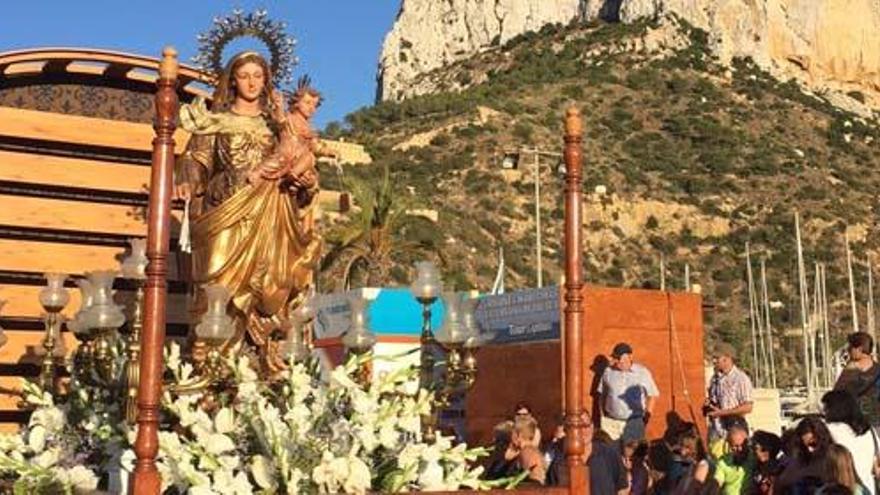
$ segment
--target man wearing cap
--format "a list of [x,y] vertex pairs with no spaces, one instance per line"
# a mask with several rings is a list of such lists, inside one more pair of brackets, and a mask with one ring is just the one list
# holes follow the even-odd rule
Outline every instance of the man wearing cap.
[[598,387],[601,402],[601,427],[614,441],[641,440],[645,437],[645,427],[650,418],[659,391],[650,371],[645,366],[633,362],[633,350],[629,344],[621,342],[613,347],[611,365],[604,371]]
[[704,413],[710,422],[710,439],[722,439],[726,437],[729,424],[732,420],[743,417],[751,412],[753,407],[752,390],[752,384],[749,376],[734,364],[735,354],[734,348],[730,344],[722,343],[716,347],[713,357],[715,371],[710,382]]

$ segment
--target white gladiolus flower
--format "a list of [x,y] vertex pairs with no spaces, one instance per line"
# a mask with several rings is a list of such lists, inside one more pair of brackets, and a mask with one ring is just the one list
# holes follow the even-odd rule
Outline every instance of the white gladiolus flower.
[[[434,444],[430,444],[425,446],[421,453],[421,457],[423,461],[430,463],[438,463],[442,457],[440,449],[436,443]],[[438,441],[439,439],[439,433],[438,435]]]
[[275,469],[270,460],[266,456],[258,455],[252,458],[250,466],[251,473],[260,488],[266,490],[274,490],[277,485],[275,474]]
[[365,450],[372,452],[379,443],[377,436],[374,429],[369,427],[362,427],[355,428],[357,438]]
[[183,363],[180,367],[179,377],[179,381],[184,382],[189,380],[192,376],[194,369],[193,365],[189,363]]
[[222,469],[232,471],[238,468],[241,464],[239,457],[235,455],[220,455],[217,460]]
[[78,493],[82,492],[87,493],[96,490],[99,480],[98,476],[94,472],[83,466],[75,466],[69,469],[58,468],[54,468],[53,472],[61,482],[71,486]]
[[66,423],[66,418],[64,412],[56,406],[51,406],[38,409],[32,414],[30,421],[30,425],[39,425],[43,426],[48,434],[53,434],[62,430]]
[[236,475],[232,482],[232,486],[233,492],[237,495],[249,495],[253,492],[253,488],[245,472],[240,471]]
[[313,470],[312,475],[312,479],[318,486],[322,488],[324,493],[333,493],[337,491],[340,483],[336,473],[337,467],[333,465],[336,460],[332,453],[328,451],[324,451],[321,461]]
[[347,461],[348,475],[343,485],[343,490],[347,493],[363,494],[370,488],[372,479],[370,469],[362,459],[354,456],[350,456]]
[[301,433],[310,430],[312,418],[312,413],[306,405],[301,402],[291,407],[285,415],[285,419],[291,428]]
[[58,447],[49,448],[33,458],[32,463],[42,468],[49,468],[55,465],[59,460],[62,453],[61,449]]
[[343,366],[339,366],[332,371],[330,375],[330,389],[332,390],[337,388],[350,389],[354,389],[358,388],[358,384],[351,378],[347,369]]
[[129,449],[123,452],[120,458],[120,465],[123,470],[128,473],[133,473],[136,456],[133,450]]
[[181,361],[180,346],[175,342],[171,342],[167,348],[166,346],[165,359],[166,365],[169,369],[176,370],[180,367]]
[[463,444],[460,444],[454,447],[443,449],[445,451],[443,455],[444,460],[451,463],[462,465],[466,464],[465,454],[467,445]]
[[434,461],[426,463],[424,467],[420,470],[418,479],[419,487],[425,491],[442,491],[447,489],[447,488],[444,478],[444,474],[442,466],[438,462]]
[[252,382],[246,383],[241,383],[238,388],[238,394],[239,398],[245,401],[251,400],[258,395],[258,388],[256,383]]
[[479,466],[474,469],[470,470],[465,470],[465,474],[461,478],[459,481],[458,486],[465,487],[473,489],[480,489],[483,483],[480,478],[483,473],[484,469],[482,466]]
[[287,489],[288,495],[297,495],[300,493],[300,489],[299,485],[305,477],[304,473],[303,473],[298,469],[295,468],[290,471],[288,478],[289,478]]
[[214,419],[214,427],[216,432],[224,434],[232,432],[235,428],[233,412],[230,408],[222,408],[216,415]]
[[232,439],[226,435],[221,433],[213,433],[208,435],[206,441],[205,439],[204,448],[208,453],[216,455],[222,454],[230,451],[235,450],[236,446]]
[[393,425],[384,425],[379,429],[378,442],[385,448],[391,450],[395,449],[397,446],[400,438],[400,434],[396,430]]
[[190,488],[187,492],[190,495],[217,495],[217,493],[213,490],[211,486],[207,485],[201,485],[195,486]]
[[250,364],[250,361],[247,356],[243,356],[236,362],[236,373],[241,383],[249,383],[258,381],[259,377]]
[[405,415],[400,417],[398,423],[399,428],[405,432],[410,433],[416,434],[420,434],[421,430],[421,423],[419,415],[409,414]]
[[24,450],[25,444],[21,436],[16,434],[0,434],[0,452],[12,452]]
[[[211,484],[210,477],[205,472],[197,470],[196,467],[189,462],[185,461],[178,464],[181,476],[193,487],[206,487],[210,488]],[[194,493],[191,490],[190,493]]]
[[214,478],[213,489],[215,493],[222,495],[249,495],[253,493],[253,489],[245,473],[241,472],[234,475],[231,471],[225,471],[221,470],[214,473]]
[[398,455],[398,461],[400,466],[404,469],[408,469],[413,466],[418,466],[422,456],[422,451],[426,448],[424,444],[418,443],[420,444],[407,444],[404,448]]
[[306,370],[304,364],[297,364],[291,369],[288,382],[290,385],[294,393],[299,392],[308,392],[311,388],[311,377]]
[[45,449],[47,433],[46,429],[42,425],[38,425],[31,428],[28,437],[28,447],[35,453],[41,453]]

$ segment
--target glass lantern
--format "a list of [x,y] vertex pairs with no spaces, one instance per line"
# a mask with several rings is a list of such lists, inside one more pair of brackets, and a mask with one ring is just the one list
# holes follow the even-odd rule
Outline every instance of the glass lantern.
[[350,300],[351,320],[351,325],[349,329],[342,338],[343,345],[350,351],[356,353],[361,353],[369,351],[376,344],[376,335],[368,328],[366,311],[368,303],[366,300],[360,297],[355,297]]
[[113,291],[112,286],[117,272],[111,270],[92,271],[88,275],[92,293],[91,304],[84,317],[85,325],[90,329],[117,329],[125,323],[125,316],[120,306],[113,302]]
[[64,283],[67,278],[67,274],[55,273],[48,273],[44,274],[48,284],[39,292],[39,300],[44,309],[49,313],[58,313],[64,308],[69,301],[70,296],[64,287]]
[[476,320],[474,312],[479,301],[477,298],[466,298],[461,302],[462,324],[465,336],[464,343],[465,348],[475,348],[481,346],[488,340],[492,338],[493,334],[489,333],[482,333]]
[[[87,337],[90,333],[90,329],[86,317],[94,302],[94,294],[92,286],[88,279],[81,279],[76,282],[80,292],[81,300],[80,309],[74,315],[73,319],[67,323],[68,328],[79,338]],[[87,272],[86,275],[89,276],[91,272]]]
[[286,338],[282,346],[282,356],[288,361],[299,362],[305,359],[310,354],[303,335],[304,329],[303,322],[296,317],[283,323],[282,325]]
[[462,295],[455,292],[443,293],[443,298],[445,309],[445,315],[443,323],[435,335],[435,339],[445,346],[450,347],[456,346],[464,343],[468,336],[465,328],[462,316]]
[[142,280],[146,278],[145,270],[148,264],[148,259],[146,255],[146,239],[140,238],[133,238],[128,241],[131,247],[131,253],[123,259],[121,267],[122,276],[127,279]]
[[415,298],[424,304],[426,304],[434,301],[442,291],[442,282],[438,271],[435,265],[429,261],[416,262],[417,275],[411,286],[411,292]]
[[218,284],[212,284],[205,287],[204,288],[208,302],[208,310],[202,317],[200,323],[196,326],[195,331],[198,338],[213,346],[221,345],[228,340],[234,335],[234,326],[232,320],[227,313],[227,308],[231,295],[229,291],[225,286]]

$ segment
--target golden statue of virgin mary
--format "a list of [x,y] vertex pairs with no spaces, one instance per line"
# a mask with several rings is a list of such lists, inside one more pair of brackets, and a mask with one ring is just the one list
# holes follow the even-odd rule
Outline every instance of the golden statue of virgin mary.
[[[315,146],[294,122],[308,122],[321,96],[310,87],[301,85],[294,96],[292,112],[299,117],[293,120],[284,111],[280,93],[273,89],[269,65],[257,52],[243,52],[233,57],[219,79],[210,110],[200,101],[181,107],[180,124],[192,136],[175,170],[178,196],[190,201],[193,282],[200,288],[208,284],[222,284],[232,293],[229,312],[236,323],[236,334],[226,345],[227,352],[239,352],[249,347],[257,351],[266,371],[275,372],[283,363],[272,334],[301,302],[312,286],[314,270],[321,252],[322,240],[314,228],[314,211],[318,187],[315,166]],[[194,312],[200,315],[205,309],[203,292],[198,289]],[[316,101],[310,105],[297,104],[305,97]],[[308,115],[301,115],[301,106]]]

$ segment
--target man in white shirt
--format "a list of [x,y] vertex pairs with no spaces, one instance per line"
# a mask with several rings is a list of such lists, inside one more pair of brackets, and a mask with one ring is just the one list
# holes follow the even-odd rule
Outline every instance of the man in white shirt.
[[633,349],[629,344],[621,342],[613,347],[611,364],[603,373],[598,387],[601,403],[601,428],[614,440],[626,441],[631,440],[642,440],[645,436],[645,427],[651,416],[659,391],[650,371],[645,366],[633,362]]

